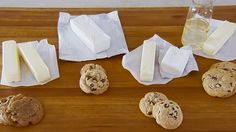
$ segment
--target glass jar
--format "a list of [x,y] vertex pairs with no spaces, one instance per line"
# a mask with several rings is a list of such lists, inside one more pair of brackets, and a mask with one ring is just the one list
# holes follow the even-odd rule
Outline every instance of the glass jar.
[[213,8],[213,4],[214,0],[192,0],[192,3],[189,9],[185,24],[181,40],[183,45],[188,45],[192,46],[193,50],[201,50],[203,44],[207,38],[208,37],[208,33],[210,26],[210,19],[212,18]]

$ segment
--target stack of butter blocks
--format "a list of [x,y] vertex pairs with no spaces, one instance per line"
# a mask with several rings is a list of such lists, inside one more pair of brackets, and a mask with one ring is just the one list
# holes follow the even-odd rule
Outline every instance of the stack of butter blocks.
[[15,44],[17,43],[13,40],[8,40],[10,41],[5,41],[2,43],[3,57],[3,73],[7,82],[12,83],[21,81],[21,74],[20,57],[22,57],[24,61],[25,62],[37,81],[37,82],[42,83],[47,81],[51,78],[49,69],[41,57],[38,53],[35,47],[29,44]]

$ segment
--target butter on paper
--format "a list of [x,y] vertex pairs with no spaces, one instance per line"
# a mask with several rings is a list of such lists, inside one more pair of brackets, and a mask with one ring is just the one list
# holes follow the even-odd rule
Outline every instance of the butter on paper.
[[[159,67],[160,62],[163,58],[163,57],[170,46],[174,46],[172,44],[166,41],[157,35],[155,35],[151,38],[147,40],[151,40],[156,41],[157,46],[156,49],[156,59],[158,58],[158,62],[157,59],[155,62],[154,77],[153,81],[149,82],[144,82],[140,80],[140,69],[142,50],[142,45],[131,51],[125,55],[123,57],[122,62],[122,66],[131,73],[134,78],[140,83],[146,85],[161,84],[165,84],[169,82],[175,78],[162,78],[160,72],[160,65]],[[188,62],[182,75],[182,77],[187,75],[192,71],[198,71],[198,65],[192,53],[189,58]],[[191,47],[187,46],[188,47],[181,47],[187,50],[191,50]]]
[[[46,82],[42,83],[38,83],[31,72],[30,71],[28,67],[25,63],[26,62],[21,61],[21,80],[20,82],[10,83],[7,82],[6,83],[4,74],[1,75],[1,85],[12,86],[12,87],[25,86],[29,86],[42,85],[47,83],[60,77],[59,72],[57,60],[56,50],[54,45],[48,44],[47,38],[39,41],[23,42],[25,45],[25,43],[30,44],[33,46],[35,46],[39,54],[46,64],[50,71],[51,79]],[[3,70],[2,68],[2,74],[3,72],[4,68]],[[19,43],[17,44],[21,44],[23,43]]]

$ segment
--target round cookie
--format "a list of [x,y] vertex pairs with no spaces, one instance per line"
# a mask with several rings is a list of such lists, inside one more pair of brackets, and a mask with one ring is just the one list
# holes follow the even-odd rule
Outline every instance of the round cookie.
[[236,64],[231,62],[218,62],[220,63],[213,64],[211,67],[211,69],[216,68],[216,69],[220,69],[231,72],[235,74],[236,74]]
[[109,88],[109,83],[108,79],[106,75],[103,71],[94,69],[89,71],[88,71],[83,74],[82,75],[80,78],[80,86],[81,90],[85,92],[86,93],[91,93],[97,95],[104,93],[106,90],[107,92],[108,86]]
[[104,72],[105,73],[106,73],[105,69],[100,65],[96,64],[94,64],[90,63],[92,64],[87,64],[82,67],[80,73],[81,75],[85,74],[87,71],[96,70],[100,70]]
[[169,100],[165,100],[158,103],[153,106],[153,116],[156,120],[156,122],[164,128],[167,129],[174,129],[178,128],[181,124],[183,120],[183,115],[182,111],[180,107],[176,102]]
[[159,102],[165,100],[167,100],[167,98],[164,94],[157,92],[149,92],[147,93],[146,93],[144,97],[140,100],[139,105],[139,107],[141,111],[144,115],[148,117],[153,118],[153,114],[152,110],[154,105]]
[[40,102],[36,99],[32,97],[27,97],[20,94],[17,95],[11,99],[9,105],[7,106],[7,110],[5,114],[4,114],[6,119],[10,122],[10,125],[18,127],[22,127],[27,126],[31,124],[36,124],[41,121],[41,120],[43,117],[43,108]]
[[236,75],[231,72],[220,69],[213,68],[207,71],[207,72],[203,74],[202,79],[202,83],[203,87],[207,94],[214,97],[219,97],[224,98],[232,96],[236,91]]
[[0,124],[7,125],[9,125],[9,123],[4,117],[4,113],[6,113],[7,107],[9,104],[11,98],[15,96],[7,96],[9,97],[2,98],[0,101]]

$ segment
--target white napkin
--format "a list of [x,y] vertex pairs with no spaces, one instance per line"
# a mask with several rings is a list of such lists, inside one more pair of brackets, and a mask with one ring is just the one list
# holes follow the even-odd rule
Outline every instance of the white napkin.
[[[235,53],[236,47],[236,43],[235,45],[236,39],[236,30],[233,35],[229,38],[221,49],[213,56],[208,55],[201,51],[193,51],[195,55],[197,55],[207,58],[219,60],[224,61],[231,61],[236,59],[236,51]],[[219,25],[223,23],[223,21],[221,20],[212,19],[211,21],[211,25],[209,33],[209,35],[214,32]]]
[[[155,64],[154,77],[153,81],[149,82],[144,82],[139,79],[140,75],[140,69],[142,50],[142,45],[138,47],[132,51],[123,56],[122,63],[123,67],[129,71],[138,82],[145,85],[160,84],[165,84],[172,80],[174,78],[162,78],[160,73],[159,62],[161,62],[162,59],[165,53],[170,46],[174,46],[157,35],[154,35],[151,39],[155,41],[156,41],[157,45],[156,52],[156,59]],[[189,58],[188,62],[184,71],[182,77],[185,76],[192,71],[198,71],[198,68],[197,63],[192,53]],[[188,46],[186,47],[182,47],[189,50],[191,50],[192,49]]]
[[60,12],[59,17],[58,25],[59,47],[59,58],[63,60],[74,61],[84,61],[100,59],[120,54],[127,53],[129,52],[127,46],[123,32],[117,10],[112,12],[107,14],[89,15],[88,15],[105,33],[111,37],[111,44],[109,49],[103,52],[101,52],[97,54],[93,53],[76,35],[72,30],[69,22],[70,20],[71,19],[77,17],[64,12]]
[[[47,83],[58,78],[59,78],[59,71],[58,66],[56,53],[55,46],[48,43],[47,39],[44,39],[40,41],[23,42],[35,46],[39,54],[42,58],[48,67],[50,71],[51,78],[49,81],[42,83],[38,83],[35,79],[33,75],[30,71],[27,65],[21,59],[21,80],[20,82],[10,83],[6,82],[5,79],[3,72],[4,69],[2,69],[1,81],[1,85],[12,86],[12,87],[25,86],[29,86],[42,85]],[[20,44],[24,44],[22,43],[17,43]]]

